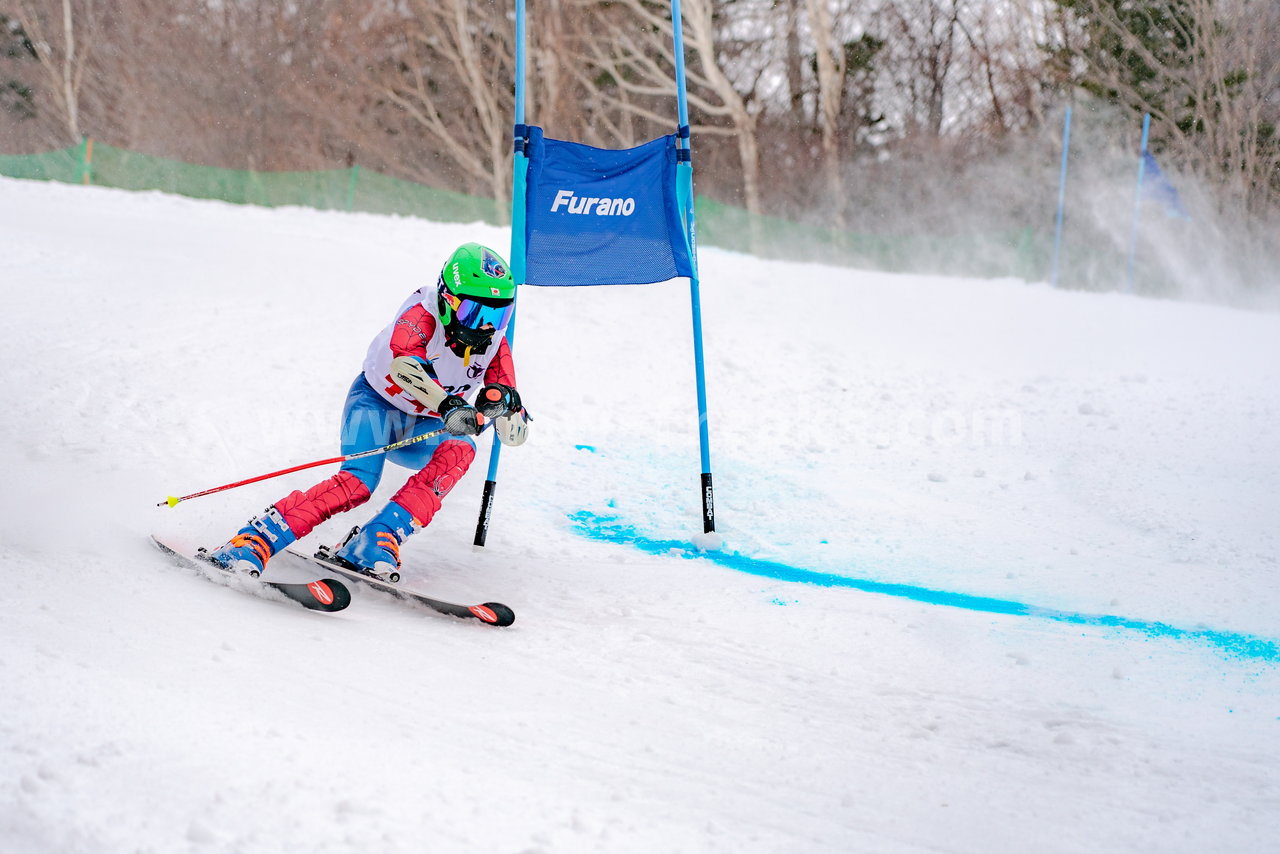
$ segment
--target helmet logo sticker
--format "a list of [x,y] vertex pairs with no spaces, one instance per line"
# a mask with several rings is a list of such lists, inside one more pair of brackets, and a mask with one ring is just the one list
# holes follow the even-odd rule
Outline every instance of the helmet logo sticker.
[[[495,278],[505,278],[507,274],[505,266],[499,258],[486,249],[482,249],[482,269],[489,276]],[[494,289],[495,297],[499,294],[498,290]]]

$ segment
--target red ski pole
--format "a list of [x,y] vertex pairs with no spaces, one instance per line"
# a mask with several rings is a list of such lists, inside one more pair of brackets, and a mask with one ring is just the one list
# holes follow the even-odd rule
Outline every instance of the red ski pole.
[[323,465],[342,462],[391,451],[447,433],[446,429],[438,429],[379,448],[302,464],[281,470],[178,497],[171,496],[156,505],[173,507],[183,501],[231,489],[302,470]]

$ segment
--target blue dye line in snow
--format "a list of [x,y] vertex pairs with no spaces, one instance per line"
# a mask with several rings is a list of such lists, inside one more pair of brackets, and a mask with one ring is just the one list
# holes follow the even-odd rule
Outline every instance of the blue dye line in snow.
[[654,539],[642,535],[636,528],[613,517],[606,517],[584,510],[569,515],[574,532],[586,538],[630,546],[649,554],[699,558],[730,569],[783,581],[830,587],[841,587],[903,598],[924,603],[987,613],[1035,618],[1070,624],[1129,630],[1151,638],[1203,643],[1237,657],[1280,663],[1280,640],[1245,634],[1207,629],[1187,629],[1168,624],[1110,615],[1080,613],[1040,607],[1014,601],[850,577],[800,568],[738,554],[697,550],[688,541]]

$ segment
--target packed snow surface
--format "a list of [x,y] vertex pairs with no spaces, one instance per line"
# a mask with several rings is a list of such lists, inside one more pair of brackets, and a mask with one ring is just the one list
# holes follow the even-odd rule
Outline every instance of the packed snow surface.
[[[458,602],[505,601],[518,621],[502,630],[419,611],[360,588],[350,609],[332,616],[222,588],[172,564],[147,543],[152,531],[214,546],[273,500],[333,473],[328,466],[163,508],[159,500],[336,454],[339,411],[370,339],[459,242],[510,243],[503,229],[293,209],[267,210],[162,196],[0,179],[3,616],[0,639],[0,846],[6,852],[1022,852],[1274,852],[1280,809],[1280,316],[1007,282],[889,275],[701,250],[712,461],[721,546],[701,534],[698,445],[688,285],[522,290],[515,348],[521,390],[534,419],[526,446],[504,450],[489,546],[471,546],[489,444],[429,528],[405,544],[406,584]],[[408,473],[390,466],[373,504],[328,522],[303,544],[334,542],[389,497]]]

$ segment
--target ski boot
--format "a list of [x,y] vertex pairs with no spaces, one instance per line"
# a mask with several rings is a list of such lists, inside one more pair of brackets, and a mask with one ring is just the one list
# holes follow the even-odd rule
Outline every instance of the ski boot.
[[400,566],[399,549],[404,540],[419,527],[410,512],[395,501],[391,501],[363,527],[354,528],[348,538],[332,553],[336,561],[361,573],[393,583],[400,581]]
[[280,513],[272,505],[261,516],[253,518],[226,543],[211,552],[202,551],[202,556],[226,570],[246,573],[257,578],[264,570],[266,562],[275,554],[295,541],[296,537]]

